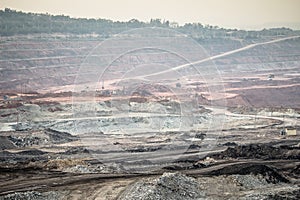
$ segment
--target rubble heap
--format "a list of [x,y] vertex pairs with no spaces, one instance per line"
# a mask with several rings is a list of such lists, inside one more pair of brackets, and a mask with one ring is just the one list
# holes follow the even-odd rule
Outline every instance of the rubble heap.
[[179,200],[186,199],[184,200],[204,199],[205,194],[200,189],[198,182],[194,178],[188,177],[179,173],[164,173],[160,178],[154,179],[143,180],[136,183],[131,187],[124,192],[119,199],[126,200],[147,200],[162,199],[175,200]]

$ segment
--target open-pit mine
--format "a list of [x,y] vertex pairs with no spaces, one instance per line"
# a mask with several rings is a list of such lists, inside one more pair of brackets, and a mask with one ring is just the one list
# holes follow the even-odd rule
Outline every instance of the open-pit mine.
[[144,27],[106,36],[94,34],[67,34],[53,33],[1,36],[0,42],[0,199],[123,199],[127,200],[148,199],[300,199],[300,194],[300,59],[300,37],[298,32],[292,30],[272,35],[259,35],[255,37],[241,37],[232,31],[213,37],[189,35],[173,29]]

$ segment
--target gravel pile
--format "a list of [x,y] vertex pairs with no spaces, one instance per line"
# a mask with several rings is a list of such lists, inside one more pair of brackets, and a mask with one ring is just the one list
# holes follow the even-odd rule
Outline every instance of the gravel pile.
[[17,192],[3,196],[0,196],[0,200],[58,200],[63,198],[63,194],[54,191],[42,193],[34,191],[29,191],[27,192]]
[[11,135],[13,136],[8,136],[8,138],[15,146],[20,147],[29,147],[35,145],[41,145],[49,143],[47,138],[42,138],[34,136],[22,136],[24,137],[19,136],[15,136]]
[[0,136],[0,150],[12,149],[16,147],[15,146],[8,138],[9,137],[4,136]]
[[230,147],[226,150],[223,152],[213,155],[211,157],[224,159],[225,158],[238,158],[257,159],[263,159],[267,160],[274,159],[300,159],[299,153],[300,151],[298,147],[292,147],[288,148],[284,146],[275,147],[269,144],[248,144],[246,145]]
[[124,192],[119,199],[126,200],[155,200],[159,199],[164,200],[187,200],[204,199],[204,192],[201,191],[198,182],[193,178],[177,173],[164,173],[160,178],[154,179],[144,180],[136,183],[131,187]]
[[255,164],[243,163],[245,164],[240,164],[229,166],[224,167],[224,168],[213,171],[208,174],[213,175],[254,175],[258,177],[263,177],[263,179],[269,183],[277,184],[278,183],[288,183],[289,181],[288,179],[275,168],[265,165],[259,164]]
[[260,188],[265,186],[269,184],[266,180],[262,175],[232,175],[231,177],[240,185],[247,189],[255,189],[259,187]]
[[92,169],[87,166],[81,165],[77,165],[75,166],[69,167],[65,169],[63,169],[64,172],[75,173],[97,173],[97,171]]

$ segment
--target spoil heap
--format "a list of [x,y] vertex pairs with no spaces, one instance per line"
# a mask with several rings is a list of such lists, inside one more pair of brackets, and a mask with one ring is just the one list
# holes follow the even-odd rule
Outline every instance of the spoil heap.
[[179,173],[164,173],[160,178],[154,179],[143,180],[136,183],[131,187],[124,192],[119,199],[126,200],[147,200],[162,199],[175,200],[179,200],[186,199],[184,200],[204,199],[205,194],[201,191],[198,182],[194,178],[188,177]]

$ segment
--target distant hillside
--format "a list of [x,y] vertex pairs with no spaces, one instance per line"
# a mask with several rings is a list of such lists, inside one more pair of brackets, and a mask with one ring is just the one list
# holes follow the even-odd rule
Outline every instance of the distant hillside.
[[0,36],[10,36],[20,34],[27,34],[46,33],[50,34],[54,33],[73,34],[97,34],[104,38],[114,34],[134,28],[151,27],[162,27],[174,29],[183,33],[185,33],[194,38],[200,39],[211,38],[217,38],[232,37],[246,39],[254,39],[266,36],[276,36],[289,35],[299,33],[299,31],[294,31],[287,28],[282,28],[264,29],[260,31],[248,31],[233,29],[226,29],[215,26],[207,25],[203,25],[200,23],[188,23],[180,27],[176,22],[163,21],[160,19],[151,19],[150,22],[142,22],[135,19],[125,22],[114,21],[106,19],[69,18],[70,16],[28,13],[8,9],[0,10]]

